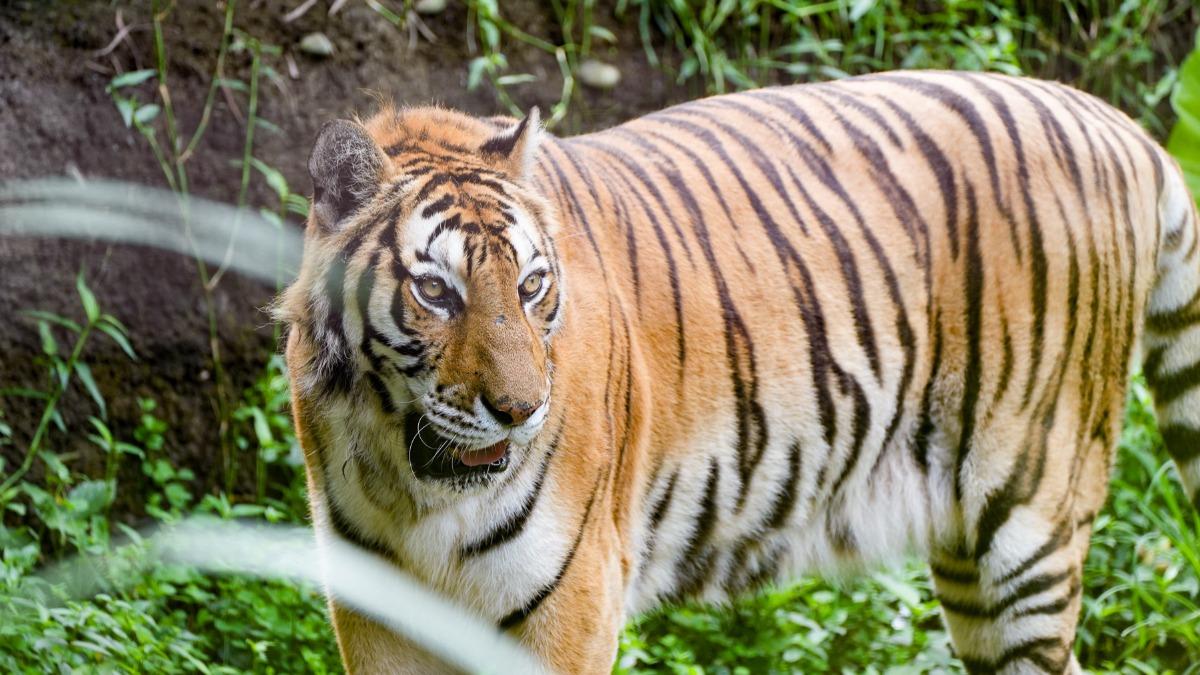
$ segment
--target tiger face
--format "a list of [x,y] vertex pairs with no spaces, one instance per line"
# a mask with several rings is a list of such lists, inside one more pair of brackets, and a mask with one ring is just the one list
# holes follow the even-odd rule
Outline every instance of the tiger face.
[[302,274],[284,303],[304,303],[311,318],[298,327],[314,343],[309,376],[303,382],[315,395],[351,401],[349,415],[377,432],[363,437],[400,466],[412,492],[458,492],[486,487],[520,458],[541,429],[550,406],[551,380],[550,341],[562,314],[563,283],[551,236],[551,213],[539,196],[526,186],[525,173],[538,135],[536,111],[519,124],[499,132],[484,124],[470,130],[448,125],[428,110],[422,124],[396,116],[375,116],[369,128],[347,120],[326,124],[309,160],[315,193]]

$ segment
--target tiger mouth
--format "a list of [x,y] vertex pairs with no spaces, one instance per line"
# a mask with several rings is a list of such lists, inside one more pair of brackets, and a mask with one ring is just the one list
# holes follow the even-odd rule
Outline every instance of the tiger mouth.
[[510,452],[507,440],[479,449],[467,449],[438,433],[431,423],[420,424],[421,415],[415,412],[405,415],[404,426],[408,460],[416,478],[426,480],[447,480],[501,473],[508,469]]

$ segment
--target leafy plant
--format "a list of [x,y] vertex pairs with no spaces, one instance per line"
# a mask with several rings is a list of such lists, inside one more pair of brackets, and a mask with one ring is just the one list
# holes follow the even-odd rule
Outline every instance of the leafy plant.
[[[1179,162],[1193,194],[1200,196],[1200,49],[1192,52],[1180,67],[1178,84],[1172,97],[1172,103],[1178,120],[1171,132],[1167,147],[1170,152]],[[1200,31],[1197,35],[1197,45],[1200,47]]]
[[[217,437],[220,444],[222,486],[227,493],[234,491],[240,465],[232,432],[236,404],[222,357],[214,293],[231,263],[241,224],[240,216],[234,220],[223,258],[212,267],[196,252],[189,213],[190,187],[188,164],[206,134],[219,90],[224,90],[232,98],[234,91],[245,95],[247,108],[242,151],[236,163],[240,174],[236,206],[246,208],[252,177],[259,175],[278,196],[278,203],[260,212],[282,230],[287,213],[307,215],[307,202],[303,195],[292,193],[282,173],[254,155],[256,132],[279,133],[279,128],[259,115],[260,86],[262,79],[283,80],[267,59],[279,57],[282,50],[234,26],[236,0],[224,3],[224,20],[214,69],[197,124],[189,136],[180,130],[169,86],[169,61],[164,24],[173,6],[151,2],[155,67],[121,74],[112,79],[106,88],[126,125],[137,130],[150,148],[169,187],[178,195],[185,237],[190,245],[201,285],[207,321],[210,358],[215,384],[212,406],[218,424]],[[229,54],[244,54],[249,56],[249,75],[246,81],[227,75],[226,68]],[[276,266],[277,287],[281,287],[287,273],[278,262]],[[157,83],[148,101],[143,101],[148,84]],[[277,261],[282,259],[282,238],[277,239]]]
[[[32,467],[42,450],[44,442],[52,424],[65,434],[67,430],[58,406],[74,377],[78,380],[96,404],[103,419],[107,414],[106,405],[94,379],[90,368],[82,358],[83,350],[94,331],[102,332],[115,342],[132,359],[137,359],[128,341],[128,331],[118,319],[102,311],[81,271],[76,280],[76,287],[84,312],[83,323],[48,312],[29,309],[22,314],[36,322],[42,345],[42,362],[47,368],[50,387],[49,392],[43,391],[11,388],[0,390],[0,395],[19,396],[44,401],[42,415],[26,450],[21,464],[0,483],[0,505],[11,499],[10,492]],[[53,328],[64,329],[75,338],[68,352],[61,350]],[[45,455],[49,468],[53,469],[57,466],[51,455]],[[6,426],[7,436],[12,434]]]

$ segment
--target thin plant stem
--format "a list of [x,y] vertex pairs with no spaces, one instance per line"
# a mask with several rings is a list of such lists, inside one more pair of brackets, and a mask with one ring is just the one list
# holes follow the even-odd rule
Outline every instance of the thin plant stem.
[[207,129],[210,117],[215,104],[216,93],[220,86],[221,79],[224,75],[224,65],[232,31],[233,18],[236,0],[227,0],[223,31],[217,57],[217,63],[212,81],[207,93],[200,120],[186,147],[176,160],[180,164],[188,161]]
[[245,206],[251,174],[255,128],[257,124],[258,96],[261,61],[261,49],[255,44],[252,48],[252,57],[248,111],[245,138],[243,149],[241,181],[237,201],[238,213],[235,217],[225,254],[218,268],[209,281],[207,288],[213,291],[231,263],[235,244],[241,225],[241,209]]
[[64,367],[65,374],[56,379],[56,387],[47,401],[37,427],[21,464],[14,472],[0,484],[0,494],[3,494],[24,477],[31,468],[56,412],[59,401],[69,385],[71,377],[94,324],[90,319],[82,328]]

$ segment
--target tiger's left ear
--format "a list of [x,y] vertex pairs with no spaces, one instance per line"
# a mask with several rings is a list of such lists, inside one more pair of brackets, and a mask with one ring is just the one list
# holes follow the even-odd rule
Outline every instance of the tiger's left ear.
[[495,135],[480,146],[479,152],[514,180],[519,182],[527,178],[532,170],[535,158],[542,134],[539,109],[534,106],[524,119],[508,129]]

